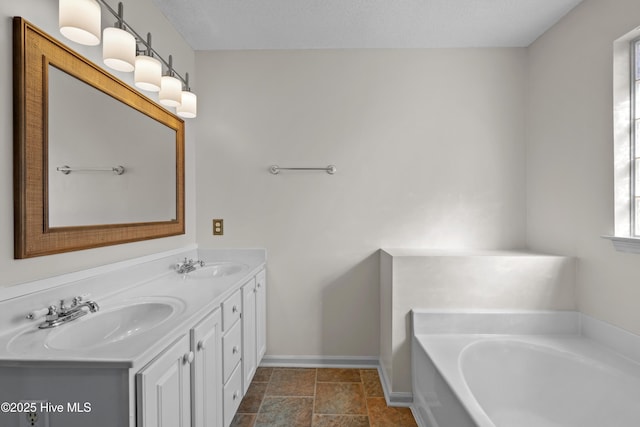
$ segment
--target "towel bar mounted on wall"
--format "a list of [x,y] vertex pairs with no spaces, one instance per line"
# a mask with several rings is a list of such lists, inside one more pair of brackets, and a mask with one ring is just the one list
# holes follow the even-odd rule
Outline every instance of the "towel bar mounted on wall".
[[77,168],[73,168],[65,165],[61,167],[57,167],[56,170],[61,172],[66,175],[70,174],[72,172],[101,172],[105,171],[108,172],[112,172],[117,175],[121,175],[125,173],[125,168],[121,165],[114,167],[95,167],[91,168],[87,167]]
[[299,168],[293,167],[280,167],[277,165],[271,165],[269,171],[273,174],[279,174],[280,171],[285,170],[309,171],[314,171],[318,170],[321,171],[325,171],[331,175],[336,173],[337,169],[334,165],[329,165],[326,167],[321,168],[309,167],[303,167]]

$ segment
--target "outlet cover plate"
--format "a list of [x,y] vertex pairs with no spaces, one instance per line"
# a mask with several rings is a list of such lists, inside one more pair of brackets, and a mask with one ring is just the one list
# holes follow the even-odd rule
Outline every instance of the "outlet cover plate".
[[49,418],[49,413],[46,411],[42,412],[40,409],[42,404],[46,405],[48,401],[44,400],[24,400],[20,403],[35,403],[38,410],[35,412],[24,412],[19,414],[19,427],[50,427]]
[[224,231],[224,228],[223,219],[213,219],[213,235],[215,236],[219,235],[223,235]]

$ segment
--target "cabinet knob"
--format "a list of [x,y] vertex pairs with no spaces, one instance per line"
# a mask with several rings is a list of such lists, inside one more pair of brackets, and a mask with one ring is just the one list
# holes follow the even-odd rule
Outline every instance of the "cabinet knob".
[[189,351],[191,352],[185,354],[183,357],[183,363],[187,364],[188,363],[192,363],[194,359],[194,353],[193,351]]
[[197,350],[204,350],[206,347],[205,341],[201,340],[197,342]]
[[260,288],[261,287],[261,283],[259,281],[257,284],[257,288]]
[[239,391],[235,391],[232,396],[233,400],[237,400],[237,399],[239,396]]
[[232,312],[234,313],[238,312],[238,309],[236,305],[235,304],[232,308]]
[[234,346],[232,349],[232,353],[235,354],[237,354],[239,350],[238,346]]

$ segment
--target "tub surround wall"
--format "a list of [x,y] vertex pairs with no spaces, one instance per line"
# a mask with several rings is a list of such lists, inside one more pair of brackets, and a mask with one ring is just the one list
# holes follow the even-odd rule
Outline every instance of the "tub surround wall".
[[[13,260],[13,210],[12,119],[13,115],[12,50],[12,16],[21,16],[89,59],[99,66],[103,66],[101,46],[83,46],[65,39],[58,30],[58,1],[19,0],[21,1],[0,1],[0,53],[2,61],[0,67],[0,138],[3,142],[0,146],[1,177],[0,182],[0,272],[0,288],[111,263],[184,246],[195,243],[195,137],[193,121],[186,121],[185,153],[186,234],[178,236],[36,258],[20,260]],[[152,0],[125,2],[125,15],[127,20],[137,31],[153,33],[153,47],[164,55],[171,53],[181,73],[188,71],[193,81],[192,87],[197,90],[195,79],[195,54],[154,5]],[[129,84],[133,84],[133,73],[122,73],[107,69],[111,73]],[[111,16],[103,12],[103,27],[113,25]],[[144,93],[152,99],[157,99],[155,94]]]
[[380,359],[385,381],[392,401],[411,401],[410,343],[411,333],[410,313],[412,309],[452,310],[458,309],[543,310],[575,310],[575,262],[572,258],[516,251],[440,251],[413,249],[384,249],[380,251],[381,278],[380,282],[381,316]]
[[411,334],[417,336],[421,335],[458,334],[532,335],[549,334],[576,335],[582,332],[582,322],[583,316],[578,312],[569,310],[563,311],[541,310],[467,310],[469,311],[416,309],[410,312]]
[[613,126],[613,42],[640,25],[640,3],[634,0],[585,0],[528,48],[527,158],[527,243],[532,250],[562,254],[579,259],[577,274],[578,309],[585,314],[616,325],[640,335],[640,313],[637,303],[640,299],[640,259],[638,255],[616,252],[609,241],[599,236],[614,234],[614,201]]
[[[207,86],[199,90],[199,105],[197,158],[198,244],[219,247],[265,246],[269,252],[269,304],[278,309],[269,311],[269,354],[275,356],[334,356],[377,357],[379,352],[379,247],[398,247],[499,248],[524,246],[524,168],[524,117],[525,49],[439,49],[373,50],[253,51],[197,52],[196,59],[198,76],[207,76]],[[268,169],[271,164],[295,167],[337,165],[336,175],[319,172],[286,172],[271,176]],[[225,218],[225,236],[212,236],[212,218]]]

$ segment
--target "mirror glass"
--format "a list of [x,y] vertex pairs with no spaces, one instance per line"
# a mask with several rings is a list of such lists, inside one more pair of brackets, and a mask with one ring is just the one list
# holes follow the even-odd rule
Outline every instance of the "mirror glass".
[[48,72],[49,89],[48,176],[48,219],[50,228],[76,226],[166,221],[176,220],[176,131],[87,84],[50,64]]

